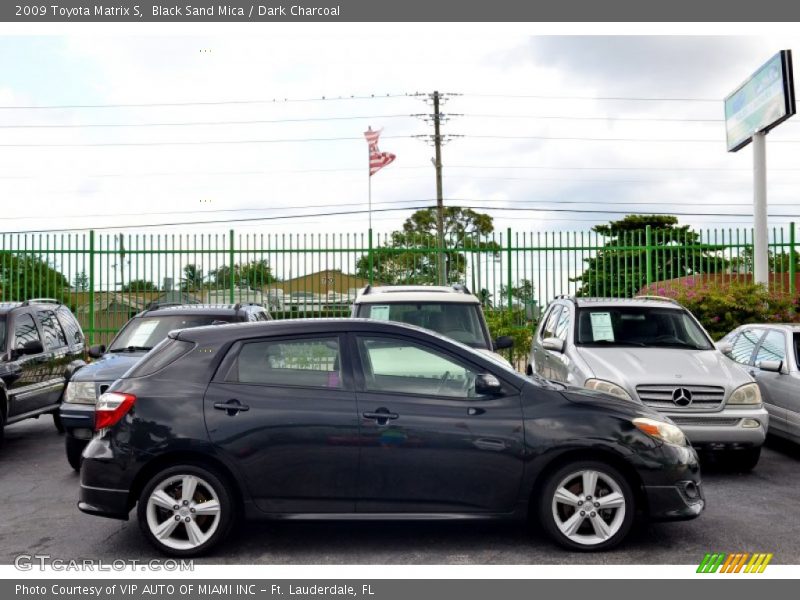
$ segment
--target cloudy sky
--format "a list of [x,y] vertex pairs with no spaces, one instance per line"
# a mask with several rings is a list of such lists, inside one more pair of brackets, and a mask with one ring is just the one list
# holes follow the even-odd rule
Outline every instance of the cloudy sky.
[[[703,227],[747,225],[752,220],[734,216],[698,216],[690,213],[751,213],[751,151],[725,152],[722,99],[779,49],[800,47],[799,40],[774,37],[590,36],[460,35],[455,27],[448,32],[379,35],[67,36],[1,36],[0,44],[0,195],[3,199],[2,231],[133,225],[258,218],[365,210],[367,202],[367,149],[361,133],[369,126],[384,129],[380,149],[397,154],[397,161],[371,179],[375,230],[386,232],[399,226],[413,207],[430,205],[436,196],[431,147],[416,136],[433,133],[430,123],[415,115],[432,112],[421,93],[447,92],[445,133],[454,135],[443,151],[445,203],[474,206],[494,216],[497,230],[513,227],[516,231],[584,230],[633,210],[680,214],[681,221]],[[768,137],[770,225],[781,226],[798,213],[800,121],[790,119]],[[360,214],[178,226],[150,231],[224,231],[231,227],[244,232],[362,232],[368,215]]]

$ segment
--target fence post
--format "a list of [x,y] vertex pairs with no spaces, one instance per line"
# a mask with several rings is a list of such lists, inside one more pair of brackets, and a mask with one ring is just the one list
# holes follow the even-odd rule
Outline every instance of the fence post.
[[796,246],[795,229],[795,222],[791,221],[789,228],[789,242],[790,246],[789,259],[789,290],[792,297],[796,294],[796,257],[795,250]]
[[645,231],[646,260],[646,283],[648,286],[653,282],[652,259],[651,251],[652,247],[652,235],[651,226],[647,224]]
[[89,236],[89,280],[88,284],[89,292],[89,335],[90,345],[94,345],[95,339],[95,299],[94,295],[95,283],[95,231],[90,229]]
[[229,292],[229,301],[231,304],[235,304],[234,279],[234,231],[232,228],[229,232],[229,275],[230,279]]
[[374,285],[374,265],[373,242],[373,232],[372,228],[369,228],[368,233],[368,263],[369,273],[368,280],[370,285]]
[[507,303],[509,312],[511,312],[513,307],[512,282],[512,253],[511,230],[510,226],[507,230]]

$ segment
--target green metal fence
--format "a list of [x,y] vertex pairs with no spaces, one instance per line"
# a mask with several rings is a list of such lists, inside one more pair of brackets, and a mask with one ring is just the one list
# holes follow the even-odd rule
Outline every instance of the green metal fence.
[[[107,233],[0,235],[0,300],[20,300],[38,297],[54,297],[71,305],[92,343],[105,343],[129,317],[156,300],[168,302],[256,302],[268,305],[275,318],[348,315],[356,292],[366,284],[438,283],[437,254],[442,252],[447,266],[446,281],[463,283],[480,298],[486,310],[511,311],[518,327],[531,326],[549,300],[559,294],[625,297],[634,295],[646,285],[702,275],[723,282],[750,276],[752,261],[752,233],[750,229],[711,229],[699,231],[652,231],[648,229],[603,235],[592,232],[549,231],[521,232],[509,230],[482,237],[467,234],[449,237],[444,249],[436,248],[435,235],[344,233],[311,234],[242,234],[232,231],[214,234],[120,234]],[[798,258],[794,224],[770,232],[770,288],[796,295]]]

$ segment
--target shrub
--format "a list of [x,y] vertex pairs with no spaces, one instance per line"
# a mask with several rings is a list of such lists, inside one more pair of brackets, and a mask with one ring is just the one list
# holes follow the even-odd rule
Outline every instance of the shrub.
[[515,341],[511,350],[511,361],[513,365],[517,360],[528,355],[536,323],[527,320],[524,309],[515,309],[511,310],[499,309],[497,310],[485,310],[485,316],[492,340],[502,336],[510,336]]
[[653,284],[643,292],[674,298],[693,313],[714,339],[719,339],[734,328],[747,323],[792,322],[800,320],[795,300],[785,293],[766,289],[763,285],[749,282],[735,282],[706,284],[691,278],[678,283],[671,282],[666,288],[663,284]]

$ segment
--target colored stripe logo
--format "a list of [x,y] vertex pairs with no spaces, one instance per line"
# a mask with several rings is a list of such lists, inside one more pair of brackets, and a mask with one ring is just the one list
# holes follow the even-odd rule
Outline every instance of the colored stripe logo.
[[698,573],[763,573],[769,563],[773,557],[773,553],[749,553],[743,552],[727,554],[725,553],[713,552],[715,553],[706,553],[696,571]]

